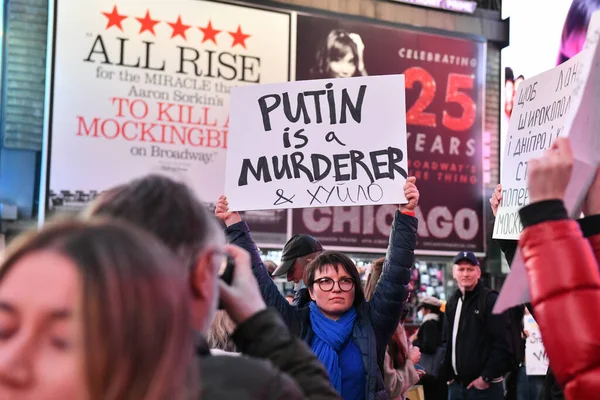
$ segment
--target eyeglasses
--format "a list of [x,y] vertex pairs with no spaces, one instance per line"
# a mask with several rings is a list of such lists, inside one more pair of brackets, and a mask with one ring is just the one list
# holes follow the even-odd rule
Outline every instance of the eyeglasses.
[[[319,287],[322,291],[327,292],[331,291],[334,289],[336,281],[330,278],[324,277],[314,281]],[[343,278],[337,281],[339,289],[344,292],[350,292],[354,287],[354,280],[351,278]]]

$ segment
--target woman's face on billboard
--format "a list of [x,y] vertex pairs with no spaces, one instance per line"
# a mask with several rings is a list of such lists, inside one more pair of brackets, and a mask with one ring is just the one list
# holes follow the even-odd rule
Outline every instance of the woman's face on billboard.
[[331,60],[329,66],[330,71],[333,78],[343,78],[355,76],[354,75],[356,71],[355,58],[354,54],[349,50],[344,56],[337,60]]

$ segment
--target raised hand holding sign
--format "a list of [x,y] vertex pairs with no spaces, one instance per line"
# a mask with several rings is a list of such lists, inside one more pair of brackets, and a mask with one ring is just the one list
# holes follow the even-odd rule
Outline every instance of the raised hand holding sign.
[[[556,157],[569,158],[562,138],[569,137],[572,157],[572,165],[564,195],[565,206],[571,218],[578,217],[587,204],[588,191],[594,180],[600,160],[600,137],[596,131],[600,123],[600,115],[597,111],[597,106],[600,102],[600,63],[600,48],[598,44],[600,37],[600,12],[595,12],[591,18],[583,50],[568,61],[553,69],[521,83],[518,96],[518,103],[514,109],[508,134],[508,147],[503,159],[502,181],[503,187],[494,230],[493,238],[518,240],[522,229],[518,215],[519,209],[535,200],[531,190],[535,190],[537,199],[549,196],[559,196],[563,193],[557,189],[565,183],[565,177],[559,174],[552,178],[557,182],[539,182],[548,179],[534,176],[546,176],[548,167],[555,167]],[[498,313],[519,304],[529,302],[529,288],[522,257],[518,250],[511,266],[511,270],[493,310]],[[551,149],[541,160],[531,161],[541,155],[545,149]],[[526,180],[528,176],[536,182],[528,188]]]

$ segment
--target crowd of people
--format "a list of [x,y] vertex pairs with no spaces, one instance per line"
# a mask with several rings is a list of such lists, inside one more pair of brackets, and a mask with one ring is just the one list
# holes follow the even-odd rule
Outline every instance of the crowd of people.
[[[480,261],[468,251],[458,253],[453,262],[453,275],[458,288],[445,305],[434,296],[421,299],[418,308],[423,322],[418,331],[408,338],[402,324],[406,316],[418,223],[415,212],[420,197],[415,178],[409,176],[403,189],[408,203],[399,205],[392,224],[386,256],[374,262],[364,288],[355,263],[342,252],[326,250],[315,238],[297,234],[287,243],[281,265],[266,268],[247,225],[238,213],[229,211],[226,197],[219,198],[214,217],[185,185],[163,176],[149,175],[104,192],[78,216],[55,220],[12,241],[0,259],[0,399],[157,399],[405,399],[410,387],[422,384],[426,399],[489,399],[520,398],[518,372],[523,363],[523,306],[497,315],[492,312],[499,294],[482,284]],[[530,161],[528,179],[531,203],[520,211],[524,231],[518,244],[524,257],[531,293],[531,304],[526,305],[538,321],[551,366],[542,389],[542,399],[593,399],[600,388],[599,339],[593,326],[594,305],[600,301],[600,175],[595,178],[583,206],[584,219],[569,220],[563,202],[573,163],[568,139],[560,138],[541,159]],[[272,277],[282,275],[296,283],[294,299],[287,299],[278,289]],[[517,242],[500,243],[509,262],[517,250]],[[503,198],[500,186],[490,200],[494,214]]]

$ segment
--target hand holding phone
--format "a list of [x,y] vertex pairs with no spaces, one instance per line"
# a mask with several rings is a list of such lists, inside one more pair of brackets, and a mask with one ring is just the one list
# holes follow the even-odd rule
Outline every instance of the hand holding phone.
[[231,256],[227,255],[222,264],[219,274],[221,280],[228,285],[231,285],[233,278],[234,271],[235,265],[235,260]]
[[[227,255],[224,259],[222,264],[219,270],[219,279],[227,285],[231,285],[233,278],[234,271],[235,267],[235,260],[231,256]],[[221,300],[219,300],[218,309],[223,311],[224,306]]]
[[[223,308],[234,322],[238,324],[243,322],[259,311],[266,309],[266,305],[262,297],[257,281],[252,272],[250,256],[244,249],[234,245],[227,245],[226,250],[232,261],[227,263],[219,281],[220,299]],[[226,271],[231,271],[231,279],[229,284],[225,283],[230,273]]]

